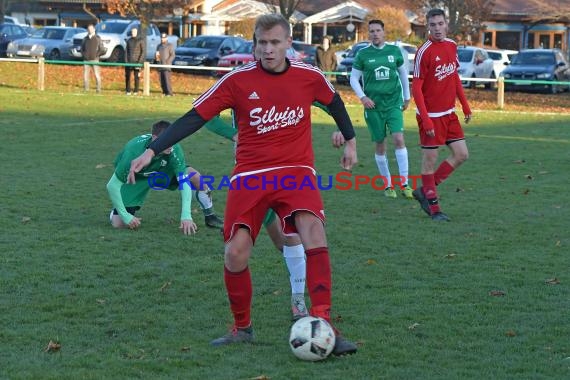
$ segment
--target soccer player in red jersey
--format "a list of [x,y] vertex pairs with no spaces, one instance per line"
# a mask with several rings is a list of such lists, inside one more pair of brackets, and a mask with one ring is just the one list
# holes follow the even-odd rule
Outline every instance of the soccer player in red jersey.
[[[306,64],[287,60],[286,53],[292,42],[290,25],[284,17],[276,13],[258,16],[255,26],[256,39],[261,56],[259,60],[245,65],[225,75],[193,103],[194,108],[175,122],[138,158],[131,162],[131,179],[158,152],[198,130],[208,120],[229,108],[233,110],[239,134],[236,150],[236,163],[228,193],[224,226],[225,252],[224,280],[234,321],[234,329],[229,333],[211,342],[215,346],[254,341],[251,319],[252,285],[248,262],[254,243],[268,209],[273,209],[281,220],[285,234],[298,233],[306,251],[306,283],[311,301],[310,314],[330,321],[331,299],[331,267],[324,226],[324,210],[315,175],[311,130],[310,109],[313,102],[317,101],[327,106],[345,140],[341,166],[349,171],[357,161],[355,133],[342,99],[319,69]],[[358,347],[337,333],[333,355],[355,354]]]
[[[422,149],[422,187],[417,189],[413,193],[414,197],[418,200],[422,208],[435,221],[450,221],[449,217],[440,210],[436,187],[450,176],[452,172],[468,158],[468,151],[463,131],[455,111],[455,102],[457,97],[460,101],[466,124],[470,121],[472,114],[465,96],[457,70],[459,65],[457,55],[457,47],[454,41],[446,37],[448,24],[443,9],[431,9],[426,16],[430,37],[417,51],[413,76],[412,91],[417,106],[416,117],[419,127],[420,141]],[[446,144],[452,152],[435,170],[438,157],[438,148]]]

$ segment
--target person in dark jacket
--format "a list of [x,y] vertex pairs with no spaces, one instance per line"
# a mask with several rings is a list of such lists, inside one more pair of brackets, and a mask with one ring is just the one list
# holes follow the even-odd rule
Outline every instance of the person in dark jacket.
[[[155,58],[158,64],[165,65],[172,65],[175,57],[175,53],[174,46],[168,42],[166,32],[161,35],[161,43],[158,45]],[[173,96],[173,93],[171,85],[171,68],[159,68],[160,76],[160,80],[162,91],[165,96]]]
[[[131,37],[127,41],[126,46],[125,63],[136,64],[140,64],[144,63],[145,57],[145,43],[142,37],[138,37],[138,29],[134,28],[131,31]],[[136,66],[125,66],[126,94],[129,95],[137,95],[139,91],[139,83],[140,67]],[[134,79],[134,92],[131,92],[131,73],[133,73]]]
[[85,64],[84,67],[84,90],[89,91],[90,74],[92,69],[96,79],[96,89],[97,93],[101,93],[101,79],[100,66],[98,65],[99,57],[105,54],[105,49],[100,38],[96,33],[94,25],[90,24],[87,28],[88,32],[87,36],[83,40],[81,46],[81,50]]

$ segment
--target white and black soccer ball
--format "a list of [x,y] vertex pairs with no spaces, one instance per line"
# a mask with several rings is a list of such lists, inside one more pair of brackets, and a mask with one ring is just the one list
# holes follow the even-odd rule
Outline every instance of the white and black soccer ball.
[[331,325],[325,319],[309,316],[300,319],[293,324],[290,335],[289,342],[291,348],[295,356],[302,360],[311,361],[317,361],[325,359],[333,350],[335,343],[335,334]]

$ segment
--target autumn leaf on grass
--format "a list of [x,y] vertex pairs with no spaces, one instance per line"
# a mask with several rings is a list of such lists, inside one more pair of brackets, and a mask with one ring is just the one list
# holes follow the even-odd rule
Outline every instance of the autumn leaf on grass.
[[532,175],[527,174],[526,176],[525,174],[525,178],[529,180],[533,180],[533,179]]
[[366,265],[374,265],[378,263],[373,259],[369,259],[366,261]]
[[21,221],[23,224],[27,223],[31,221],[31,218],[26,216],[22,217]]
[[260,375],[260,376],[253,378],[250,379],[252,380],[270,380],[271,378],[265,375]]
[[55,341],[50,340],[48,344],[44,350],[44,352],[55,352],[60,350],[61,346],[62,345],[57,342],[53,342]]
[[186,346],[185,346],[181,348],[180,351],[185,352],[190,351],[190,347]]
[[513,330],[509,330],[505,332],[505,335],[508,337],[514,337],[518,334]]
[[527,162],[523,159],[522,160],[518,160],[512,161],[517,164],[521,164]]
[[409,331],[410,330],[414,330],[421,325],[418,323],[413,323],[412,325],[408,326]]
[[523,191],[523,195],[528,195],[530,193],[530,189],[526,189]]
[[107,165],[105,164],[99,163],[101,164],[98,164],[94,167],[97,169],[105,168]]
[[555,278],[553,278],[545,280],[545,284],[552,285],[556,285],[560,284],[559,278],[558,280],[555,276]]
[[164,292],[170,287],[171,283],[169,280],[168,282],[166,282],[161,286],[160,291],[160,292]]
[[505,296],[506,294],[507,293],[501,290],[493,290],[489,292],[490,297],[491,296],[498,297]]
[[447,259],[452,259],[456,257],[456,254],[454,253],[450,253],[445,256]]

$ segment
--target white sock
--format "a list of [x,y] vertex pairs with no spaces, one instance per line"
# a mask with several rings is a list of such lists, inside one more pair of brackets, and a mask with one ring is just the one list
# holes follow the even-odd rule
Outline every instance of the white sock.
[[399,170],[399,175],[403,177],[404,177],[402,184],[405,185],[408,183],[409,168],[408,163],[408,152],[406,147],[403,148],[395,150],[395,154]]
[[391,176],[390,174],[388,162],[386,155],[381,155],[375,154],[375,160],[379,171],[382,176],[384,177],[385,183],[387,187],[385,188],[391,188],[392,186]]
[[304,294],[305,290],[306,262],[303,244],[292,246],[283,246],[283,254],[290,276],[290,281],[292,294]]
[[206,191],[197,191],[197,198],[200,205],[202,209],[209,209],[213,207],[213,203],[212,200]]

